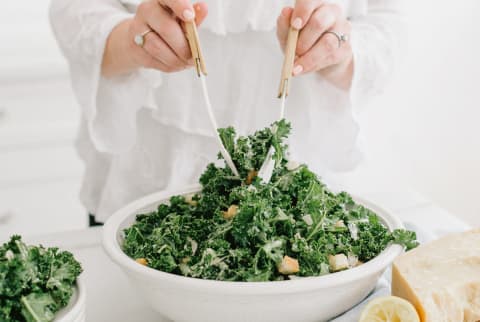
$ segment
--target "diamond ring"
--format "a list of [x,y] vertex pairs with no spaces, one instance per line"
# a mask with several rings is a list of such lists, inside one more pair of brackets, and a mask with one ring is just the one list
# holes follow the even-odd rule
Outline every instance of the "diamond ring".
[[140,34],[135,35],[134,40],[135,44],[139,46],[139,47],[143,47],[145,43],[145,36],[149,33],[154,31],[151,29],[149,29]]
[[325,31],[323,35],[327,34],[331,34],[335,36],[337,38],[338,42],[338,47],[340,48],[342,44],[343,43],[348,41],[348,35],[344,34],[340,34],[334,31]]

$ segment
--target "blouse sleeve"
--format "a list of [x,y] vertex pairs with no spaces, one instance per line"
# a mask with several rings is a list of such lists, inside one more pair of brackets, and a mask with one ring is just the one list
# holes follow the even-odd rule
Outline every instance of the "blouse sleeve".
[[148,86],[145,86],[146,79],[138,75],[142,71],[137,71],[128,75],[106,79],[101,76],[101,67],[106,41],[113,28],[121,22],[133,16],[118,0],[53,0],[50,9],[50,18],[53,29],[60,47],[69,64],[73,90],[82,109],[83,117],[87,124],[90,137],[96,148],[101,152],[120,153],[131,148],[136,139],[136,113],[141,107],[147,95]]
[[384,89],[396,67],[401,59],[403,52],[403,46],[405,39],[405,25],[401,8],[403,0],[369,0],[364,15],[350,17],[352,25],[351,43],[354,56],[354,73],[350,95],[353,105],[360,107],[366,104],[370,98],[381,93]]

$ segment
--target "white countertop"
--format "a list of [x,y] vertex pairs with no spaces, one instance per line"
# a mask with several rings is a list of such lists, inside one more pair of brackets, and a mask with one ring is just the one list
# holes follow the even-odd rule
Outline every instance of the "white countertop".
[[[47,246],[55,246],[72,251],[77,259],[82,263],[84,269],[83,276],[87,286],[87,322],[119,321],[126,322],[163,322],[142,300],[140,296],[129,283],[122,271],[106,256],[101,245],[102,227],[83,230],[59,233],[28,238],[27,241],[34,244],[41,243]],[[364,196],[394,213],[406,223],[414,223],[416,227],[423,227],[434,235],[439,236],[450,232],[468,230],[469,226],[439,207],[437,207],[420,196],[412,193],[385,192],[368,193]]]

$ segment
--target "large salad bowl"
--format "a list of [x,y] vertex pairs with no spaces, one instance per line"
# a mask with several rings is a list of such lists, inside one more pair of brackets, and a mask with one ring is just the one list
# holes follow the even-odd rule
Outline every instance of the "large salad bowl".
[[[318,277],[308,277],[285,281],[267,282],[230,282],[198,279],[162,272],[139,264],[122,251],[123,230],[135,222],[136,214],[155,210],[159,204],[168,202],[170,197],[176,195],[186,195],[201,191],[198,185],[181,191],[173,192],[160,192],[152,194],[133,202],[115,213],[107,222],[104,228],[103,244],[106,251],[113,261],[120,267],[143,296],[145,301],[165,319],[181,322],[288,322],[301,322],[326,321],[353,307],[368,295],[374,288],[379,278],[385,270],[404,249],[398,245],[390,245],[376,257],[368,262],[352,269]],[[404,228],[401,221],[392,214],[373,204],[360,198],[355,198],[355,201],[375,211],[389,230]]]

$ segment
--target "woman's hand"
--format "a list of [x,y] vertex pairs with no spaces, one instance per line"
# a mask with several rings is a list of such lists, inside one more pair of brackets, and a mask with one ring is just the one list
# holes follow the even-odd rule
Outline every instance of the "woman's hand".
[[[207,7],[205,3],[190,4],[190,0],[149,0],[140,4],[133,19],[126,20],[114,28],[107,41],[102,66],[102,74],[108,77],[126,73],[141,67],[156,69],[165,72],[176,72],[194,65],[191,59],[191,52],[180,22],[194,20],[197,25],[201,23],[207,14]],[[140,35],[149,30],[153,31],[145,34],[143,47],[136,44],[134,40],[137,35]]]
[[[351,25],[344,15],[341,8],[334,4],[330,4],[320,0],[297,0],[295,8],[284,8],[277,22],[277,37],[283,50],[287,39],[288,30],[290,26],[300,30],[296,53],[297,56],[294,64],[293,75],[296,76],[311,72],[318,72],[324,77],[335,85],[346,90],[350,88],[353,75],[353,55],[351,47],[348,41],[348,36],[351,30]],[[341,41],[335,34],[339,36],[345,35],[347,39]]]

